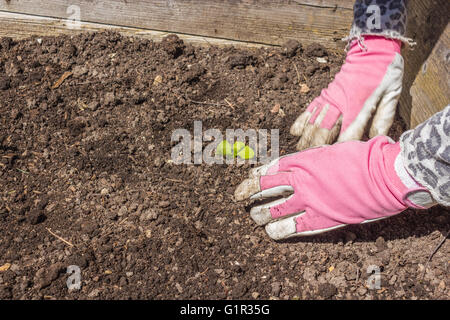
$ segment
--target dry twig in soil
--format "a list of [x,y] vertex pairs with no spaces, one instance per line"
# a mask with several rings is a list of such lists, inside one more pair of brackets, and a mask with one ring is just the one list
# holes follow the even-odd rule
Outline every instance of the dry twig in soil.
[[74,245],[68,241],[64,239],[56,234],[52,232],[50,228],[46,228],[47,231],[52,235],[58,239],[62,241],[68,245],[72,247],[74,247]]
[[435,254],[440,248],[444,243],[448,237],[450,233],[450,229],[440,242],[435,248],[433,251],[430,255],[426,264],[425,265],[422,277],[422,279],[424,279],[426,271],[427,268],[432,259]]

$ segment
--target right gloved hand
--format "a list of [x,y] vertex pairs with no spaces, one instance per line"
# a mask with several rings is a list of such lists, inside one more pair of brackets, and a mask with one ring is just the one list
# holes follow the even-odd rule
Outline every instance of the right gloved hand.
[[390,142],[387,137],[379,136],[367,142],[353,141],[315,148],[282,157],[266,165],[252,170],[249,178],[242,182],[235,191],[236,200],[282,197],[281,199],[251,208],[250,215],[258,225],[266,225],[266,231],[272,239],[282,239],[294,236],[311,235],[335,229],[350,224],[364,223],[395,215],[408,207],[425,208],[432,204],[431,196],[426,189],[415,182],[405,170],[401,159],[399,143]]

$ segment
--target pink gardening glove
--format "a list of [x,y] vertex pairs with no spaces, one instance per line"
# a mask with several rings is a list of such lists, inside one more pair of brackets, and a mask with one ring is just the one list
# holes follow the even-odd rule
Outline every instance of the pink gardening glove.
[[282,157],[250,172],[250,178],[242,182],[235,192],[236,200],[282,197],[272,202],[252,208],[250,214],[254,221],[260,225],[266,225],[266,231],[270,237],[277,240],[294,236],[314,235],[347,225],[369,222],[397,214],[409,207],[424,209],[434,204],[433,200],[427,190],[415,182],[404,169],[400,153],[399,143],[393,143],[385,136],[379,136],[367,142],[352,141],[311,149]]
[[339,141],[360,140],[371,117],[375,113],[370,130],[369,136],[386,135],[392,125],[398,100],[402,89],[402,83],[404,64],[402,56],[400,55],[401,45],[400,41],[377,36],[365,36],[363,41],[354,41],[344,64],[332,83],[307,107],[306,111],[302,113],[291,127],[291,134],[301,137],[297,146],[298,151],[309,147],[333,143],[339,134]]

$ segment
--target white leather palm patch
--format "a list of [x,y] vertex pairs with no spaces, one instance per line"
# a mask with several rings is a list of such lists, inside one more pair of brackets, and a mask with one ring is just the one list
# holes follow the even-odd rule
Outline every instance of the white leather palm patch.
[[359,114],[346,130],[341,133],[338,139],[338,142],[353,140],[359,140],[363,135],[368,122],[376,110],[369,133],[370,138],[380,135],[387,135],[390,128],[394,120],[396,108],[402,89],[402,84],[404,68],[404,62],[403,57],[397,52],[392,62],[388,67],[385,75],[379,85],[365,103]]

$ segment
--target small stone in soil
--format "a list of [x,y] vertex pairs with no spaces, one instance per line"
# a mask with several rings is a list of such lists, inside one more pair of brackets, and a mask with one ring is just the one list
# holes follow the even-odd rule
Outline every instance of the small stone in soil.
[[330,299],[335,295],[337,294],[337,287],[329,283],[325,283],[323,284],[319,284],[319,295],[326,299]]
[[290,39],[292,40],[289,40],[282,46],[283,54],[289,58],[295,56],[298,51],[301,50],[301,44],[296,40]]
[[168,201],[161,201],[158,203],[159,207],[164,208],[168,207],[170,204],[170,202]]
[[29,223],[32,225],[36,225],[45,221],[46,217],[46,216],[43,211],[44,210],[34,209],[28,214],[26,219],[28,223]]
[[172,58],[176,58],[183,54],[185,46],[183,40],[182,40],[176,35],[172,34],[163,38],[161,42],[161,46]]
[[241,53],[243,54],[237,54],[229,57],[229,63],[230,69],[236,68],[239,69],[244,69],[246,66],[254,64],[255,60],[256,59],[252,56],[247,54]]
[[62,263],[56,263],[47,268],[43,268],[39,270],[36,274],[36,279],[35,283],[37,284],[37,289],[42,289],[48,286],[59,277],[64,268]]
[[328,55],[328,53],[324,47],[322,45],[318,44],[311,44],[306,48],[305,53],[307,56],[314,57],[323,57]]
[[281,291],[281,283],[279,282],[273,282],[271,285],[271,294],[276,297],[278,297]]

